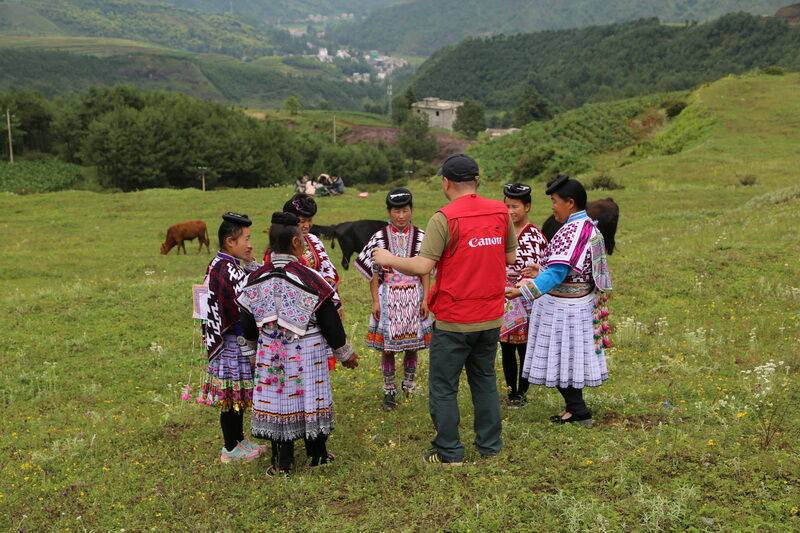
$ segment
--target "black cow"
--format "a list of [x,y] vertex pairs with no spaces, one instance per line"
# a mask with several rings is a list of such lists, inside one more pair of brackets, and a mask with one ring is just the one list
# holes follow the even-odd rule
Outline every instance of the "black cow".
[[[610,256],[613,252],[615,247],[615,237],[619,216],[619,208],[615,201],[611,198],[607,198],[594,201],[587,202],[586,207],[587,215],[598,222],[597,226],[604,238],[607,252]],[[542,225],[542,232],[546,238],[550,241],[563,224],[557,222],[552,215]]]
[[350,260],[353,253],[359,254],[373,234],[387,225],[386,221],[363,219],[365,220],[361,220],[345,222],[331,226],[325,226],[313,225],[310,232],[321,237],[328,237],[332,239],[331,248],[335,248],[335,243],[338,239],[342,252],[342,265],[345,270],[349,269]]

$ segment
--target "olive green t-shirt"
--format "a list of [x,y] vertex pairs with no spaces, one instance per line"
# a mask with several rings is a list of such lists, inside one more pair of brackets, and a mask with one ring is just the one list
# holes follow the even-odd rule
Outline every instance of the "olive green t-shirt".
[[[446,216],[442,212],[437,212],[430,219],[427,226],[419,255],[438,262],[448,245],[450,237],[449,226]],[[469,332],[480,331],[500,327],[502,322],[502,317],[495,320],[471,323],[459,323],[436,320],[436,327],[445,331],[460,332]],[[506,253],[515,251],[518,246],[516,235],[513,224],[509,223],[509,231],[506,241]]]

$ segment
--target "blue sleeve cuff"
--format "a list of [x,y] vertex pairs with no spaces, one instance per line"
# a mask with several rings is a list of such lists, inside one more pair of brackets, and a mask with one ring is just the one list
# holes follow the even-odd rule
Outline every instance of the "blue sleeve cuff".
[[531,301],[550,291],[563,282],[570,270],[570,265],[558,263],[549,266],[532,281],[521,287],[521,291],[526,300]]

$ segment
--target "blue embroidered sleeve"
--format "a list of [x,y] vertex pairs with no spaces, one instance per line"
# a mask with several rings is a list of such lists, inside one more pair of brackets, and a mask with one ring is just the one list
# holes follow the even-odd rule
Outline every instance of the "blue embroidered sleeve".
[[570,265],[558,263],[549,266],[532,281],[521,287],[521,292],[523,296],[527,301],[531,301],[540,296],[548,292],[563,282],[570,270]]

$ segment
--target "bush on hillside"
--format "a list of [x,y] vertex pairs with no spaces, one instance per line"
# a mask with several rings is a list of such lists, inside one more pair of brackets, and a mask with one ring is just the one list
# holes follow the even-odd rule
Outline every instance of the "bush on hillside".
[[620,190],[626,188],[616,181],[610,174],[603,173],[594,177],[588,185],[586,189],[593,190]]
[[739,184],[742,186],[752,186],[756,185],[758,180],[756,175],[748,174],[743,176],[739,177]]
[[667,118],[671,119],[679,115],[687,106],[687,102],[678,100],[679,101],[673,101],[665,102],[663,106],[666,114]]
[[784,67],[773,65],[774,66],[769,66],[762,69],[762,73],[769,75],[785,75],[787,71]]

